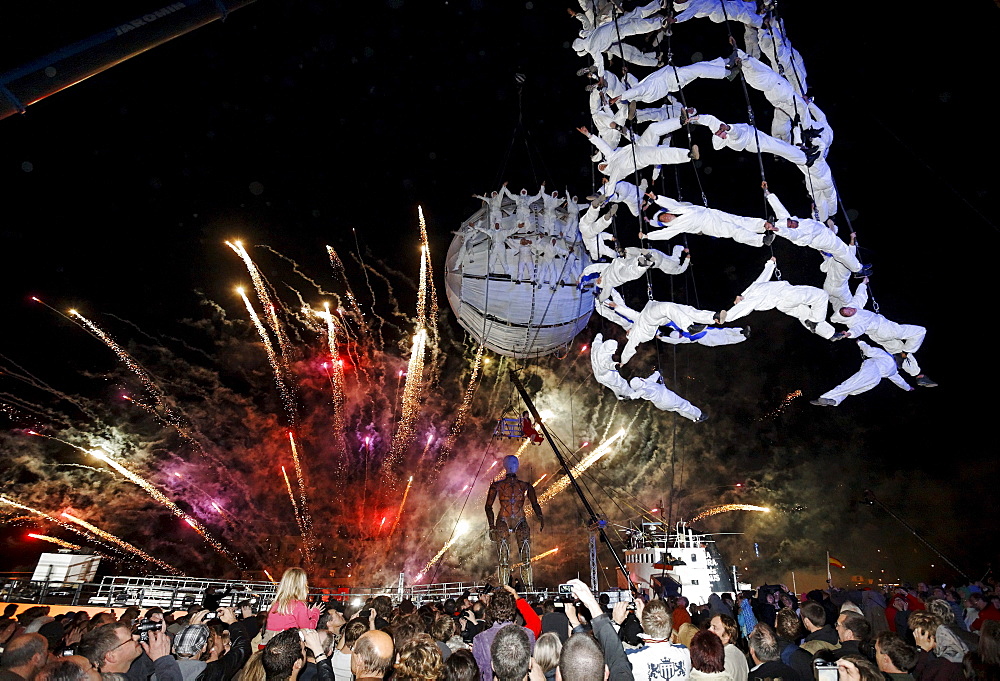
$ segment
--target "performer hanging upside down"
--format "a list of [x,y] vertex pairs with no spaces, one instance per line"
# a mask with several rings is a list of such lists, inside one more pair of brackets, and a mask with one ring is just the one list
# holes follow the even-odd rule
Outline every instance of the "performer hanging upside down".
[[[491,483],[486,501],[485,510],[488,522],[490,539],[498,544],[500,555],[500,577],[502,585],[508,583],[510,567],[509,560],[509,544],[511,534],[515,536],[523,565],[528,566],[528,570],[522,569],[522,575],[528,575],[526,582],[530,587],[530,530],[524,510],[524,502],[527,498],[539,523],[539,532],[544,530],[544,518],[533,486],[527,482],[519,480],[516,474],[519,467],[518,456],[508,455],[502,460],[507,475],[502,479]],[[493,508],[494,503],[498,496],[500,501],[499,516],[495,518]]]

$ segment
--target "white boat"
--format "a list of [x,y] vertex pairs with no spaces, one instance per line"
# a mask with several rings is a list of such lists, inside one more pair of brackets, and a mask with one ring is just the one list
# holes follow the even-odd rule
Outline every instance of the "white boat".
[[[696,532],[683,522],[678,522],[671,531],[663,522],[644,522],[640,525],[628,528],[629,546],[623,554],[631,578],[640,588],[649,590],[652,594],[683,595],[693,604],[707,603],[710,594],[749,589],[749,584],[737,583],[733,567],[726,565],[720,554],[713,536]],[[627,588],[627,584],[620,584],[621,588]]]

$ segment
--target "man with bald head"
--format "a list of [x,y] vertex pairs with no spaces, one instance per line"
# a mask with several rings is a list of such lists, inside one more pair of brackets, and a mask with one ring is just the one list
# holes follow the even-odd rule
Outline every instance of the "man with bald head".
[[374,630],[365,633],[357,640],[352,651],[351,660],[351,671],[357,681],[365,679],[374,679],[381,681],[392,668],[394,660],[394,650],[392,638],[383,631]]
[[48,662],[48,642],[43,635],[36,633],[29,633],[14,637],[6,645],[0,658],[0,681],[28,681]]

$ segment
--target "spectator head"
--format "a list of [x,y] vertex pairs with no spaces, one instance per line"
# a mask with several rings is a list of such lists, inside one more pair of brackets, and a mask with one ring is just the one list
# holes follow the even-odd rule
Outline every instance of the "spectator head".
[[266,676],[262,663],[263,657],[263,651],[258,650],[253,652],[241,671],[234,677],[235,681],[266,681]]
[[370,605],[370,607],[376,611],[376,617],[388,621],[392,611],[392,604],[390,598],[384,595],[380,595],[373,599]]
[[547,673],[558,666],[562,647],[562,643],[558,635],[554,632],[547,632],[538,638],[534,647],[533,658],[537,662],[543,673]]
[[598,598],[599,604],[603,607],[610,605],[610,596],[605,593],[601,593]]
[[117,621],[113,612],[100,612],[92,618],[90,620],[91,625],[95,628],[107,624],[112,623]]
[[684,622],[679,628],[676,635],[676,641],[677,643],[686,647],[690,647],[690,643],[694,636],[699,631],[698,627],[688,622]]
[[968,600],[968,605],[974,608],[978,611],[980,611],[986,607],[987,601],[985,597],[979,592],[974,592],[969,595]]
[[383,631],[373,630],[365,633],[358,639],[352,651],[351,662],[351,670],[356,679],[369,678],[383,678],[392,668],[394,657],[394,650],[392,638]]
[[915,667],[917,660],[917,652],[915,648],[906,644],[898,634],[890,631],[883,631],[877,636],[875,644],[876,656],[876,662],[881,672],[894,674],[901,673],[907,673]]
[[935,614],[927,610],[911,612],[908,619],[908,625],[913,633],[914,639],[918,647],[925,651],[930,652],[936,647],[936,633],[938,628],[942,623],[941,618]]
[[[77,665],[85,674],[87,681],[102,681],[102,676],[101,674],[88,659],[80,655],[70,655],[62,658],[63,660],[70,661]],[[37,675],[36,680],[39,678]]]
[[119,618],[119,622],[129,623],[129,624],[139,617],[140,611],[139,607],[135,606],[128,606]]
[[269,640],[263,652],[262,663],[265,674],[266,681],[278,681],[295,680],[305,663],[305,648],[300,632],[296,629],[290,629],[278,633]]
[[352,650],[358,639],[365,633],[369,631],[368,623],[360,618],[356,618],[347,623],[343,630],[344,641],[348,649]]
[[555,612],[555,601],[552,599],[547,599],[542,602],[542,610],[544,614]]
[[689,604],[689,600],[683,596],[678,596],[676,599],[676,605],[678,608],[687,609]]
[[826,613],[822,605],[814,600],[809,600],[801,605],[800,610],[801,620],[804,627],[811,633],[820,629],[826,625]]
[[172,651],[175,657],[182,659],[198,659],[207,648],[210,636],[209,627],[202,625],[188,625],[179,630],[173,639]]
[[596,640],[590,635],[579,633],[571,636],[562,647],[559,664],[557,671],[557,679],[564,681],[604,681],[608,678],[609,672],[604,660],[603,652]]
[[860,615],[851,611],[847,611],[840,614],[838,618],[836,628],[840,642],[852,641],[864,642],[869,638],[871,629],[869,624],[862,614]]
[[497,681],[522,681],[527,675],[530,668],[531,658],[531,648],[530,641],[524,629],[517,625],[511,624],[501,628],[496,634],[490,647],[493,673]]
[[21,626],[26,627],[28,626],[37,619],[47,616],[50,610],[49,606],[33,606],[18,615],[16,619]]
[[15,603],[11,603],[4,608],[3,615],[4,618],[12,618],[14,614],[17,610],[19,606]]
[[409,599],[403,599],[399,604],[398,608],[398,612],[402,615],[406,615],[411,614],[417,610],[413,602]]
[[291,614],[295,601],[305,601],[308,596],[308,588],[306,572],[302,568],[294,567],[286,569],[281,578],[275,596],[276,611],[281,614]]
[[452,653],[444,665],[443,681],[479,681],[481,675],[477,664],[470,650],[460,649]]
[[665,600],[656,599],[649,602],[643,610],[641,621],[642,627],[646,634],[655,639],[667,640],[671,636],[672,630],[672,615]]
[[424,633],[423,623],[420,617],[416,615],[411,615],[398,618],[393,622],[390,632],[393,640],[395,650],[399,651],[405,643],[416,635]]
[[127,672],[132,662],[142,654],[142,650],[138,642],[133,639],[130,628],[122,623],[115,622],[101,625],[84,636],[77,648],[77,653],[87,658],[103,673],[123,673]]
[[434,641],[429,635],[421,633],[412,637],[398,649],[398,656],[394,667],[395,673],[393,678],[402,681],[437,681],[442,672],[444,664],[441,652]]
[[988,620],[982,623],[977,651],[981,661],[986,664],[995,666],[1000,666],[1000,621],[992,620]]
[[725,663],[724,645],[720,637],[708,629],[695,634],[689,645],[692,667],[703,673],[715,673],[723,671]]
[[955,620],[955,614],[948,603],[942,599],[932,599],[927,604],[927,610],[937,615],[941,618],[943,624],[947,625],[954,624]]
[[452,615],[442,613],[437,616],[432,623],[429,632],[433,639],[437,641],[446,642],[454,636],[456,632],[456,626],[455,621]]
[[770,626],[762,623],[758,623],[748,636],[748,640],[751,654],[756,664],[779,659],[778,645],[774,631]]
[[335,633],[345,624],[345,619],[340,611],[331,606],[322,613],[315,628],[320,631],[325,631]]
[[856,677],[863,681],[885,681],[885,678],[876,665],[862,655],[852,654],[847,654],[838,659],[837,663],[838,671],[838,678],[855,678],[855,675],[845,670],[849,670],[853,666],[857,671]]
[[37,671],[46,664],[48,657],[48,641],[39,633],[29,633],[14,637],[6,645],[0,658],[0,668],[16,673],[26,679],[31,679]]
[[779,638],[795,642],[800,638],[802,627],[800,620],[793,610],[789,608],[782,608],[776,615],[775,629]]
[[736,620],[729,615],[719,614],[711,618],[710,625],[710,630],[716,634],[722,640],[723,644],[729,644],[734,642],[738,636],[738,626]]
[[67,658],[60,658],[41,668],[36,674],[33,681],[94,681],[94,676],[100,680],[100,675],[96,673],[88,663],[88,671],[73,661]]
[[495,622],[513,622],[516,614],[516,602],[514,596],[505,590],[500,590],[492,595],[487,611],[487,616]]

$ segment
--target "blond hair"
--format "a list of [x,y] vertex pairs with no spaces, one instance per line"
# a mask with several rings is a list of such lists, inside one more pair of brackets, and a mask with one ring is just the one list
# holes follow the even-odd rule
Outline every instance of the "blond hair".
[[281,614],[291,614],[293,607],[293,602],[298,601],[304,602],[308,595],[307,575],[302,568],[295,567],[287,569],[282,576],[273,602],[269,611]]

